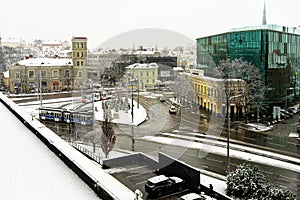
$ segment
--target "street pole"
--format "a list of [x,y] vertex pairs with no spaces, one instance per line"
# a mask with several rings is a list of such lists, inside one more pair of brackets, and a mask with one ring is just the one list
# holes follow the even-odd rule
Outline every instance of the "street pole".
[[40,106],[42,109],[42,73],[41,69],[39,75],[40,81],[39,79],[40,85]]
[[228,128],[227,126],[228,131],[227,136],[227,174],[229,174],[230,170],[230,157],[229,150],[230,146],[229,148],[230,142],[230,106],[229,102],[230,104],[230,99],[229,97],[227,104],[227,110],[228,108],[227,115],[228,115],[227,117],[228,123],[227,121]]
[[284,108],[285,112],[285,114],[284,112],[285,116],[285,123],[286,121],[287,110],[288,100],[288,90],[291,90],[295,88],[289,87],[291,88],[286,88],[286,92],[285,90],[286,94],[285,99],[285,110]]
[[138,70],[138,91],[137,104],[137,109],[139,109],[139,92],[140,88],[139,83],[140,79],[139,78],[139,73],[140,73]]
[[228,98],[227,103],[227,110],[228,108],[227,112],[228,114],[227,118],[228,122],[227,121],[228,126],[227,143],[227,174],[229,174],[230,170],[230,155],[229,151],[230,147],[230,103],[231,99],[241,96],[243,95],[240,94],[238,95],[232,96]]
[[131,88],[131,113],[132,119],[132,123],[133,125],[134,116],[133,111],[134,113],[133,109],[134,105],[133,104],[133,83],[132,81]]

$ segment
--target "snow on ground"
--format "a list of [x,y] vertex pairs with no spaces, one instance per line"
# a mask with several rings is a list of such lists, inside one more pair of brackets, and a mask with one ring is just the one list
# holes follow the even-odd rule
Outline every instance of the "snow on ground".
[[263,124],[257,123],[246,123],[248,124],[244,124],[244,125],[243,129],[244,128],[251,131],[256,132],[263,132],[271,130],[274,127],[272,126],[268,126]]
[[[195,143],[197,143],[202,142],[199,144],[204,143],[211,144],[212,148],[214,144],[219,147],[223,146],[223,148],[226,148],[228,144],[221,141],[213,140],[218,138],[214,136],[205,135],[207,136],[204,138],[200,138],[196,136],[202,135],[197,133],[192,133],[185,135],[178,135],[170,133],[160,133],[163,135],[169,137],[175,137],[178,139],[188,140],[188,144],[190,140],[191,141],[200,141]],[[254,153],[259,155],[263,155],[267,157],[276,158],[278,158],[282,160],[287,160],[293,162],[300,163],[300,159],[284,155],[275,153],[272,152],[246,146],[237,144],[230,144],[230,147],[236,149],[243,149],[243,152],[249,152]],[[208,140],[208,138],[212,138],[212,140]],[[186,136],[188,135],[193,135],[191,136]]]
[[[158,136],[144,136],[143,139],[157,142],[165,144],[180,146],[187,148],[187,147],[190,148],[206,150],[209,152],[214,153],[220,155],[226,156],[226,152],[225,147],[216,146],[208,144],[189,141],[183,139],[171,138],[164,137]],[[285,168],[300,173],[300,169],[299,165],[293,164],[278,160],[270,158],[265,156],[252,154],[247,152],[230,149],[230,157],[235,158],[237,158],[267,165],[274,166],[281,168]],[[291,160],[295,160],[296,159],[300,164],[300,160],[295,158],[291,158]],[[278,154],[275,155],[278,156]]]
[[[137,102],[135,101],[133,101],[134,106],[133,109],[133,121],[132,118],[131,110],[130,108],[127,112],[123,110],[118,110],[118,112],[116,112],[113,108],[111,111],[114,118],[112,122],[118,124],[137,125],[138,125],[144,121],[146,119],[147,115],[145,108],[141,105],[140,104],[138,109]],[[102,101],[99,101],[94,103],[94,106],[98,108],[96,109],[99,111],[95,111],[95,119],[98,120],[102,121],[103,120],[103,116]],[[127,99],[130,103],[131,105],[131,99]]]

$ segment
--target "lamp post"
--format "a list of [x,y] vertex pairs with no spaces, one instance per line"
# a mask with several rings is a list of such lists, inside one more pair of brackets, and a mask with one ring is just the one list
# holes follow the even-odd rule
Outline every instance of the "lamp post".
[[285,102],[285,114],[284,112],[285,116],[285,121],[286,121],[287,107],[288,102],[287,104],[288,98],[288,90],[292,90],[295,88],[289,87],[291,88],[286,88],[285,93],[286,91]]
[[39,74],[39,79],[40,93],[40,106],[42,109],[42,69],[41,69],[43,64],[45,63],[42,62],[40,67]]
[[230,96],[228,99],[227,106],[228,112],[227,110],[228,116],[227,115],[228,121],[228,127],[227,142],[227,172],[229,175],[230,169],[230,157],[229,153],[230,143],[230,104],[229,104],[231,100],[231,99],[236,98],[242,96],[242,94],[238,94],[240,95]]
[[133,82],[132,80],[131,89],[131,111],[132,123],[133,125],[134,119],[134,113],[133,106],[134,108],[133,99]]
[[139,87],[140,80],[139,75],[140,77],[140,73],[138,70],[138,85],[137,83],[138,91],[137,104],[137,109],[139,109],[139,95],[140,85]]
[[40,83],[39,82],[40,85],[40,106],[42,109],[42,74],[41,69],[39,75],[40,79],[39,77],[40,81],[39,79]]

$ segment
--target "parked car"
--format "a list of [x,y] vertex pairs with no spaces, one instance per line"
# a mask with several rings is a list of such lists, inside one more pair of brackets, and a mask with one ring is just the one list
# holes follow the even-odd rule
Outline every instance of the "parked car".
[[153,177],[149,179],[148,179],[145,185],[145,190],[148,194],[150,196],[155,196],[159,197],[163,195],[168,194],[179,191],[183,190],[185,185],[185,181],[182,179],[178,177],[172,176],[174,177],[168,177],[164,175],[161,175]]
[[184,195],[179,198],[178,200],[203,200],[207,199],[203,196],[196,193],[191,193]]
[[170,114],[176,114],[177,110],[178,109],[174,106],[170,106],[169,111]]

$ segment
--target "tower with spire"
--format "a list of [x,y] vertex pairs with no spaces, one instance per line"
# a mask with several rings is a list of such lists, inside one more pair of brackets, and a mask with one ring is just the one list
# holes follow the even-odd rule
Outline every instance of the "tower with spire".
[[265,0],[264,1],[264,5],[263,14],[262,25],[267,25],[266,16],[266,9]]

